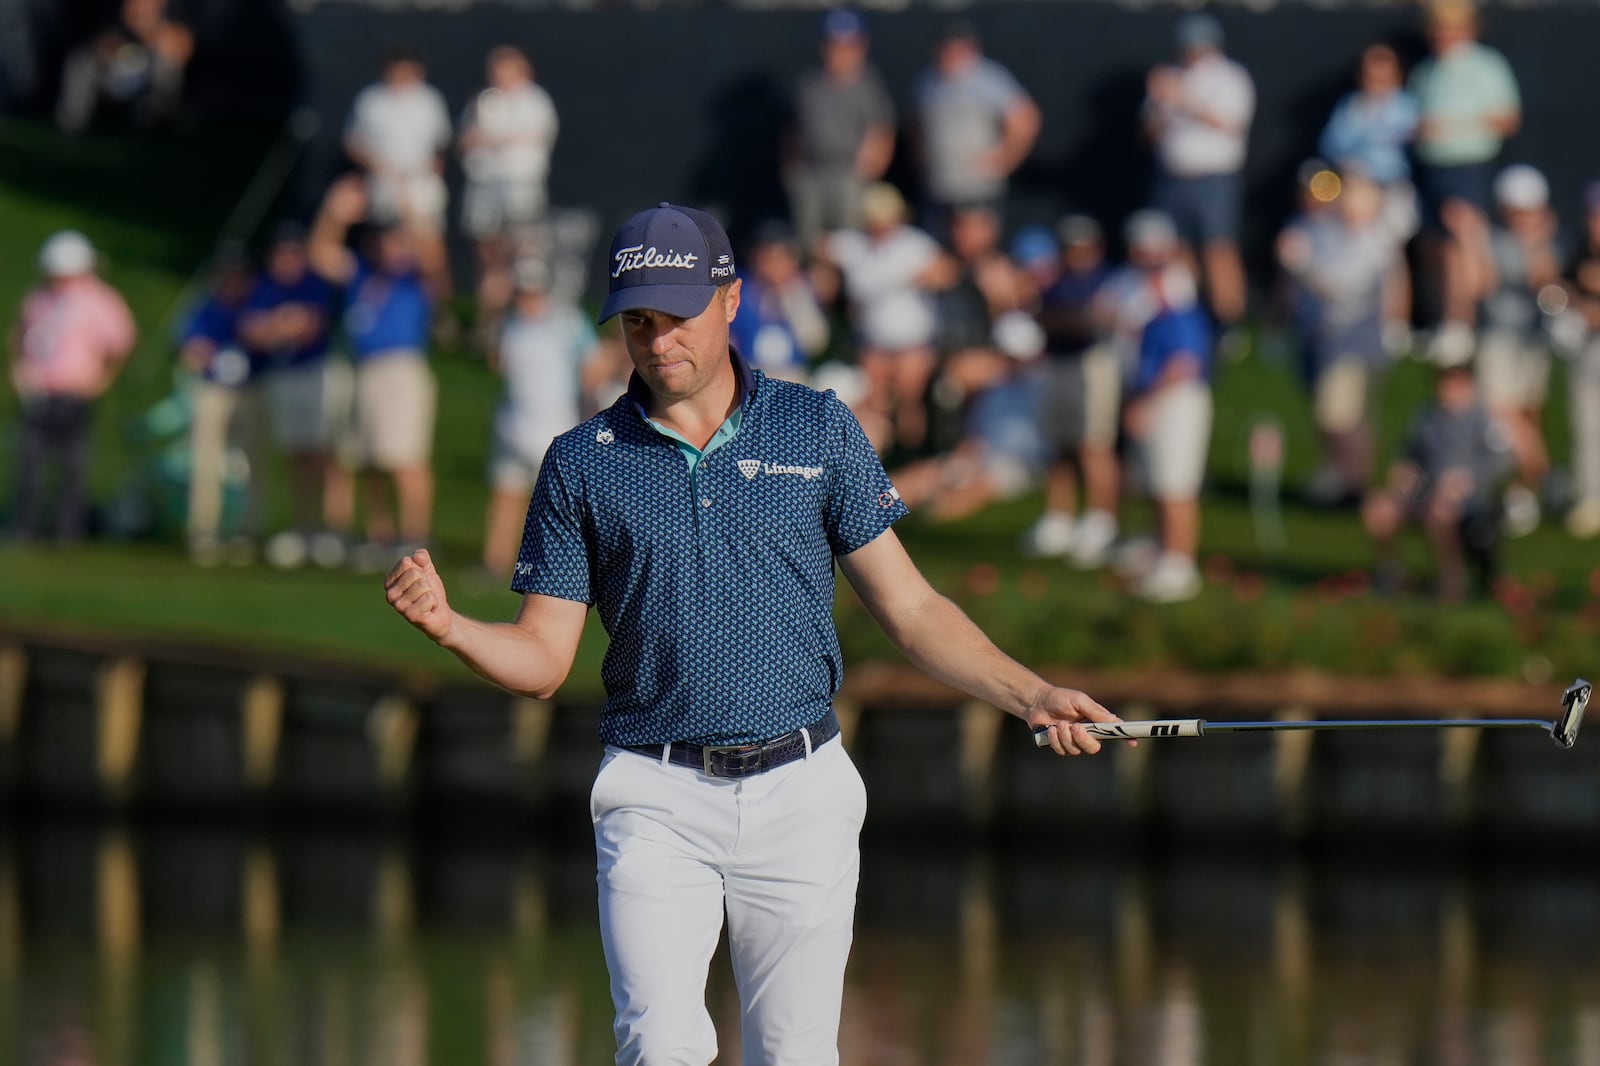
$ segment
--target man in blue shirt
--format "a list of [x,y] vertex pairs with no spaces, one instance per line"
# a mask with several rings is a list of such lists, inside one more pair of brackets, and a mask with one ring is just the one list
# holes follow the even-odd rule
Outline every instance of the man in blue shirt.
[[242,446],[250,469],[245,506],[231,553],[238,561],[247,561],[255,548],[249,540],[264,509],[263,424],[259,391],[259,363],[240,342],[238,324],[255,280],[254,266],[242,245],[223,245],[213,259],[210,293],[179,333],[179,355],[185,368],[199,377],[193,387],[190,432],[190,470],[186,531],[190,559],[199,565],[215,566],[224,556],[220,535],[224,509],[226,457],[231,443]]
[[539,472],[513,588],[525,597],[515,622],[491,625],[452,611],[443,583],[425,550],[401,560],[385,581],[388,601],[404,618],[486,678],[512,691],[548,699],[567,677],[590,604],[611,636],[602,674],[608,697],[598,730],[608,746],[590,796],[597,848],[602,939],[611,978],[619,1063],[710,1062],[718,1051],[703,988],[725,915],[742,1009],[745,1063],[835,1063],[843,974],[851,937],[865,790],[840,742],[832,702],[843,668],[832,613],[835,561],[874,616],[909,658],[935,676],[1046,730],[1058,754],[1094,753],[1100,745],[1071,723],[1116,719],[1081,691],[1053,687],[999,651],[953,603],[930,588],[889,527],[907,512],[853,415],[834,395],[765,377],[730,348],[728,330],[742,299],[730,246],[718,222],[701,212],[664,204],[630,218],[612,241],[610,291],[601,320],[619,315],[635,371],[628,392],[606,411],[555,439]]
[[[1152,257],[1146,265],[1155,312],[1142,331],[1135,371],[1124,410],[1124,421],[1129,437],[1135,441],[1144,466],[1147,491],[1155,503],[1160,537],[1159,552],[1150,568],[1140,575],[1133,591],[1151,602],[1168,603],[1191,599],[1200,592],[1202,581],[1196,565],[1200,526],[1199,498],[1211,433],[1212,399],[1209,383],[1213,354],[1213,331],[1187,271],[1169,269],[1175,246],[1166,258]],[[1148,224],[1152,229],[1160,216],[1152,212]]]
[[269,558],[292,563],[307,556],[309,542],[324,521],[323,504],[327,479],[333,475],[330,442],[332,423],[326,378],[333,290],[329,283],[310,269],[305,228],[295,223],[284,223],[275,232],[265,260],[265,269],[246,302],[240,321],[240,338],[260,363],[276,444],[286,453],[289,464],[294,530],[274,539],[267,552]]
[[[438,390],[427,356],[434,296],[425,284],[413,235],[402,226],[388,225],[377,230],[368,254],[358,255],[344,244],[350,227],[367,218],[367,196],[360,178],[348,177],[333,183],[314,225],[308,250],[314,270],[346,291],[344,323],[355,360],[355,425],[362,455],[366,493],[366,527],[372,550],[358,550],[356,560],[359,568],[379,550],[390,549],[398,542],[411,550],[428,541],[434,486],[430,459]],[[397,525],[388,490],[392,481],[398,512]]]

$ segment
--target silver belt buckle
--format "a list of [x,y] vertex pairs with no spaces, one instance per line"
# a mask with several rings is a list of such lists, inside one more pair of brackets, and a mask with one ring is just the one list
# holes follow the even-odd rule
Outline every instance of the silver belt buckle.
[[[702,748],[703,771],[707,777],[724,776],[744,776],[752,765],[758,766],[764,750],[762,745],[730,745],[728,746],[706,746]],[[740,761],[733,767],[729,767],[725,764],[724,769],[735,769],[739,772],[731,774],[716,774],[713,769],[713,757],[718,754],[740,756]]]

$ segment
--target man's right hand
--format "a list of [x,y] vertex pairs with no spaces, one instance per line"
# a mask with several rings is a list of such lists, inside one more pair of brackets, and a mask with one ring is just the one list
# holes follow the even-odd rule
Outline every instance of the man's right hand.
[[437,643],[444,643],[451,631],[455,614],[448,604],[444,585],[433,564],[427,550],[420,549],[398,562],[385,579],[386,596],[389,603],[403,618]]

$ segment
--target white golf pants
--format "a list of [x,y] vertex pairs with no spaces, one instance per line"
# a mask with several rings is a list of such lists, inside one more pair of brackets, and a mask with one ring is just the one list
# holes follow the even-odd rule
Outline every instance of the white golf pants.
[[601,932],[616,1013],[617,1064],[704,1066],[716,1057],[718,1040],[704,999],[707,973],[726,912],[733,969],[741,1001],[744,1066],[835,1066],[845,964],[850,948],[859,866],[858,838],[865,811],[865,786],[837,737],[803,758],[766,773],[738,779],[715,778],[635,752],[608,748],[591,791],[591,812],[595,828]]

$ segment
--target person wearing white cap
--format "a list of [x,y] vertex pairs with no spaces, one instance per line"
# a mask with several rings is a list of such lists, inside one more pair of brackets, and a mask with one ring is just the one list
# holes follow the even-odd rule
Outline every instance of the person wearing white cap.
[[134,346],[137,335],[133,317],[121,295],[95,275],[96,253],[87,238],[75,231],[60,231],[48,239],[41,249],[38,263],[45,280],[25,296],[19,317],[10,334],[11,380],[20,400],[21,438],[14,492],[14,534],[25,539],[43,534],[41,485],[46,466],[59,468],[55,536],[64,541],[80,539],[88,529],[87,487],[94,402],[110,387]]
[[1539,424],[1547,395],[1552,357],[1540,300],[1541,290],[1558,284],[1565,258],[1545,176],[1531,166],[1520,164],[1503,169],[1492,186],[1501,222],[1487,235],[1486,246],[1478,250],[1482,275],[1480,290],[1482,338],[1476,366],[1483,400],[1502,427],[1516,461],[1516,477],[1506,493],[1505,516],[1508,532],[1518,536],[1532,531],[1541,520],[1537,492],[1549,470],[1549,456]]
[[1199,305],[1192,276],[1176,259],[1176,236],[1169,218],[1154,211],[1135,213],[1126,226],[1132,262],[1145,275],[1144,309],[1145,323],[1139,332],[1132,376],[1127,386],[1123,422],[1128,436],[1134,443],[1144,474],[1144,488],[1155,504],[1159,541],[1151,552],[1135,541],[1119,550],[1116,566],[1132,579],[1133,593],[1156,604],[1178,602],[1198,596],[1203,584],[1196,564],[1201,519],[1199,501],[1212,426],[1212,396],[1209,382],[1215,343],[1207,314]]

